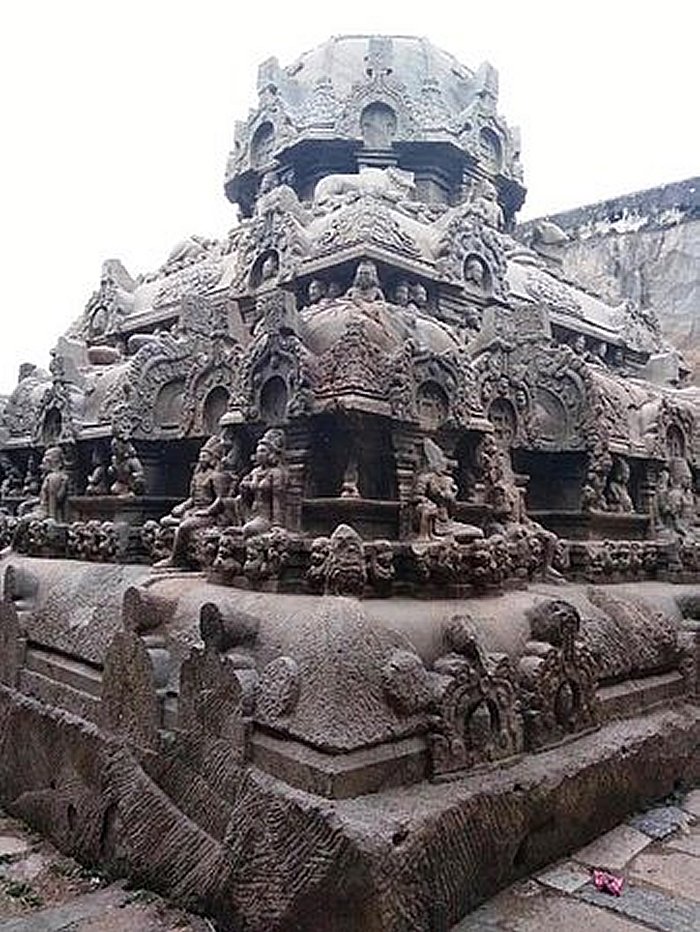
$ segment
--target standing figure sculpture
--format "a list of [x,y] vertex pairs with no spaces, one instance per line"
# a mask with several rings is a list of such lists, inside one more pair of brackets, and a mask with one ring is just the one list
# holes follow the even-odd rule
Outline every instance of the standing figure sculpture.
[[247,518],[241,527],[244,538],[254,537],[267,532],[274,526],[283,526],[285,514],[285,495],[288,477],[287,469],[284,463],[284,433],[278,429],[269,429],[259,440],[253,458],[253,470],[241,479],[239,490],[240,507]]
[[457,498],[457,486],[452,474],[452,463],[438,445],[430,439],[425,439],[423,443],[424,465],[417,477],[414,492],[414,503],[418,536],[419,540],[431,540],[451,537],[458,541],[465,541],[483,537],[483,533],[480,528],[455,521],[452,517]]
[[162,567],[187,566],[190,562],[190,545],[196,531],[215,525],[223,518],[226,508],[226,500],[230,495],[235,480],[231,473],[221,467],[225,449],[219,437],[211,437],[201,448],[191,481],[189,498],[174,507],[170,514],[161,519],[162,527],[175,527],[175,534],[171,556],[155,565]]

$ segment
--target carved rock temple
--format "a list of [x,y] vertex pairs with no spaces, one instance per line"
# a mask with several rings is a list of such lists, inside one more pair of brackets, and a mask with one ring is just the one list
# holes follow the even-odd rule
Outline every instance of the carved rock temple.
[[526,239],[516,237],[516,215],[525,197],[518,133],[498,114],[498,74],[486,63],[474,71],[421,38],[348,36],[330,40],[285,68],[272,58],[258,69],[258,106],[236,127],[224,187],[241,218],[223,241],[194,236],[176,245],[160,269],[133,276],[117,259],[104,262],[99,285],[76,323],[59,338],[47,370],[26,363],[1,415],[0,804],[80,860],[147,885],[212,918],[223,930],[445,931],[496,889],[584,843],[642,804],[700,776],[700,525],[696,495],[700,442],[700,392],[648,306],[609,303],[573,282],[562,259],[563,230],[545,221]]

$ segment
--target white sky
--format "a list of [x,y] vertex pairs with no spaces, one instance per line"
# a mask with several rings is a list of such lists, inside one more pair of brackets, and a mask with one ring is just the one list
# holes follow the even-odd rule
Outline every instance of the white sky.
[[47,365],[49,348],[81,310],[98,281],[103,258],[120,257],[133,275],[161,265],[173,245],[189,233],[220,236],[232,225],[234,210],[223,195],[223,171],[235,124],[255,101],[257,64],[275,54],[283,66],[333,33],[391,33],[424,35],[474,69],[485,58],[500,70],[500,110],[510,123],[521,126],[528,199],[520,217],[534,216],[685,178],[700,172],[700,53],[698,49],[700,6],[695,0],[583,0],[483,0],[469,3],[330,0],[323,2],[243,2],[234,0],[4,0],[0,17],[2,261],[2,329],[0,339],[0,392],[11,390],[21,360]]

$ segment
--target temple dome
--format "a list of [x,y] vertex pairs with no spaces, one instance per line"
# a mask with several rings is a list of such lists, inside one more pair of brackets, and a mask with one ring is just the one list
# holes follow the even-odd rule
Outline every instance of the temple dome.
[[519,161],[519,137],[497,113],[498,73],[486,62],[475,71],[461,64],[456,58],[420,37],[356,35],[333,37],[284,68],[274,57],[260,65],[258,79],[259,104],[237,128],[227,167],[225,188],[228,198],[239,204],[245,214],[251,213],[263,175],[272,170],[278,171],[304,201],[310,199],[317,180],[330,173],[357,171],[361,166],[398,166],[417,173],[420,195],[432,202],[453,203],[472,178],[488,176],[497,184],[507,214],[515,213],[524,199]]

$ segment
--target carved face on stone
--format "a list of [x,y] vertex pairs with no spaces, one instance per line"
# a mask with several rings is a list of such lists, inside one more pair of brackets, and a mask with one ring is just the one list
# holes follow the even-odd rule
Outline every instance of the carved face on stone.
[[253,458],[254,463],[259,466],[273,466],[278,464],[281,460],[283,441],[283,436],[280,431],[274,430],[270,430],[265,433],[258,443]]
[[465,262],[464,269],[464,278],[466,282],[482,290],[485,286],[485,269],[481,260],[476,256],[468,256]]
[[315,279],[310,282],[308,289],[308,298],[311,305],[316,304],[321,300],[322,300],[326,293],[326,287],[324,283],[317,279]]
[[364,561],[362,539],[354,529],[348,525],[341,524],[335,530],[330,538],[332,552],[336,560],[346,563],[355,563],[362,564]]
[[62,469],[63,465],[63,455],[60,447],[50,447],[45,451],[40,467],[42,474],[46,475],[52,472]]
[[428,305],[428,296],[425,287],[420,283],[416,283],[412,289],[412,298],[417,307],[424,308]]
[[354,286],[361,290],[369,290],[375,287],[379,287],[379,280],[376,265],[370,261],[361,261],[357,268],[354,281]]
[[410,300],[410,288],[407,282],[401,281],[396,286],[394,296],[394,302],[398,305],[403,307],[407,306]]

